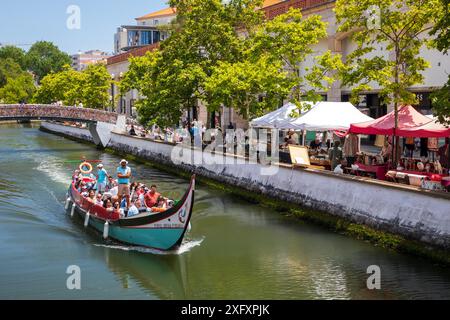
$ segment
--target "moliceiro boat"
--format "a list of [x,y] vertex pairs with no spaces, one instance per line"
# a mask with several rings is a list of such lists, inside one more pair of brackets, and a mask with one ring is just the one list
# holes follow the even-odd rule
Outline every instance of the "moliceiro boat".
[[195,183],[195,175],[192,176],[189,188],[181,200],[171,208],[163,212],[156,213],[150,212],[145,212],[135,216],[127,218],[122,218],[107,211],[104,207],[91,203],[79,193],[74,184],[70,186],[66,203],[66,210],[70,211],[71,216],[78,215],[83,219],[85,227],[90,227],[103,234],[103,238],[134,246],[140,246],[165,251],[170,251],[178,249],[182,242],[189,228],[194,203]]

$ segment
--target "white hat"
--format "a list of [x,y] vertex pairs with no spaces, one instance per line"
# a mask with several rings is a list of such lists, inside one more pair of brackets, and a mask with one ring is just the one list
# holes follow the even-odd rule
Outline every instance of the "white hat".
[[105,166],[102,164],[100,164],[96,167],[103,168]]
[[128,161],[124,159],[123,158],[120,162],[120,164],[124,163],[128,164]]

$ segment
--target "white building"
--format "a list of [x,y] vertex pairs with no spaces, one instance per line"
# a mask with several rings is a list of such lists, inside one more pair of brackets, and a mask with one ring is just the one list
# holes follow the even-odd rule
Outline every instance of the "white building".
[[78,53],[71,56],[72,60],[72,66],[75,70],[80,71],[82,71],[86,69],[89,65],[97,63],[106,63],[107,60],[111,55],[101,51],[97,50],[93,50],[89,51],[83,52],[78,52]]

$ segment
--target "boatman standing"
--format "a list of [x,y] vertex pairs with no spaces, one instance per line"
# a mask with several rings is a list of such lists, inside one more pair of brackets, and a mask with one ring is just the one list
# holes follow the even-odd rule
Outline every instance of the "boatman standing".
[[103,194],[106,190],[107,180],[108,174],[106,170],[104,168],[103,164],[99,164],[98,166],[97,179],[97,192]]
[[119,202],[120,204],[122,200],[124,196],[125,196],[127,203],[127,208],[131,207],[130,206],[130,181],[132,173],[130,167],[128,167],[128,163],[125,159],[120,162],[120,168],[119,166],[117,170],[118,184],[119,184],[118,189]]

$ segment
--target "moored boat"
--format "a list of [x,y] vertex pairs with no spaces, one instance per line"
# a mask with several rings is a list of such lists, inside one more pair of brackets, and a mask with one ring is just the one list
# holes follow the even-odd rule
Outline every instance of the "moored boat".
[[171,208],[163,212],[156,213],[150,212],[144,212],[138,215],[127,218],[122,218],[108,211],[103,207],[90,202],[80,194],[73,183],[69,188],[66,209],[70,212],[71,216],[78,215],[83,219],[85,227],[90,227],[103,234],[103,239],[108,239],[128,245],[145,247],[165,251],[176,250],[182,243],[189,227],[194,203],[195,183],[195,174],[192,178],[188,189],[181,200]]

